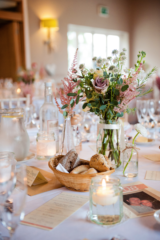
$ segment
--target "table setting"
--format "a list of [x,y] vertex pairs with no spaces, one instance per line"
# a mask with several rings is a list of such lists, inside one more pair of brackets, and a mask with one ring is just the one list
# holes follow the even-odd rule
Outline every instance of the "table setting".
[[[31,111],[31,117],[26,116],[24,108],[0,109],[0,223],[0,240],[56,239],[63,240],[123,240],[160,239],[160,183],[159,114],[159,100],[140,100],[139,98],[149,93],[151,89],[144,91],[144,87],[149,76],[154,73],[155,68],[145,75],[142,68],[145,61],[146,53],[141,50],[137,56],[137,61],[134,68],[124,69],[124,63],[126,59],[126,51],[124,47],[120,53],[116,49],[112,51],[112,56],[105,59],[94,57],[93,61],[97,69],[87,69],[84,63],[80,65],[78,70],[77,62],[78,48],[75,53],[72,65],[62,83],[64,89],[58,89],[55,95],[52,91],[52,82],[48,81],[44,83],[45,87],[44,102],[38,113],[38,119],[34,128],[29,128],[27,122],[37,118],[34,114],[35,110]],[[134,111],[135,109],[129,109],[128,105],[134,98],[138,98],[136,108],[138,123],[131,125],[125,121],[124,115]],[[59,122],[59,113],[64,120]]]

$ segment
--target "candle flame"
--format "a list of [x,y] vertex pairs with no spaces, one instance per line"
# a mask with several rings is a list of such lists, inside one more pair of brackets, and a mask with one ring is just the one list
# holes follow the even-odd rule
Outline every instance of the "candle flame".
[[102,181],[102,187],[105,188],[106,188],[106,180],[104,178]]
[[107,174],[106,179],[106,181],[109,181],[109,176]]
[[19,88],[17,88],[17,93],[20,93],[21,91],[21,89]]

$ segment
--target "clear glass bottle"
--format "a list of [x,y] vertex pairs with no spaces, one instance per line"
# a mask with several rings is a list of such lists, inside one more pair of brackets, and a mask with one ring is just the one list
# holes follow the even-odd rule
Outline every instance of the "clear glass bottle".
[[132,143],[128,143],[127,142],[126,147],[123,151],[123,176],[132,178],[137,176],[138,174],[138,153],[136,149]]
[[54,136],[56,140],[56,151],[58,154],[59,150],[59,139],[58,122],[58,111],[57,107],[53,104],[52,89],[52,83],[50,82],[46,82],[45,85],[45,99],[44,103],[40,109],[40,131],[45,132],[50,134],[54,134]]
[[121,184],[119,179],[115,177],[105,176],[106,175],[103,175],[92,178],[90,187],[89,191],[90,205],[89,217],[91,221],[97,224],[104,225],[111,225],[120,222],[123,216],[123,196]]

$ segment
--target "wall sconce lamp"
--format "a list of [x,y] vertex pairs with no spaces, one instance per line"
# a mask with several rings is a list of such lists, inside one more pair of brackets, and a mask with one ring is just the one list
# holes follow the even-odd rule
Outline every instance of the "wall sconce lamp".
[[44,43],[48,45],[49,51],[54,49],[54,48],[51,38],[51,28],[55,30],[53,31],[57,31],[59,29],[58,20],[56,19],[45,19],[41,20],[41,27],[47,28],[48,30],[48,37],[46,41]]

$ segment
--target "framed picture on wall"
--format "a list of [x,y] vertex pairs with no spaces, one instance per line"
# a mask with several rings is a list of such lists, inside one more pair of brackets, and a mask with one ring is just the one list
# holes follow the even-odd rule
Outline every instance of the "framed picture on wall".
[[101,17],[105,17],[105,18],[109,16],[109,10],[107,6],[105,5],[98,5],[98,15]]

